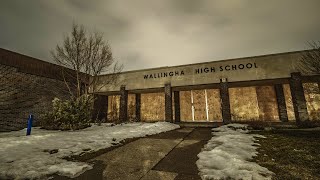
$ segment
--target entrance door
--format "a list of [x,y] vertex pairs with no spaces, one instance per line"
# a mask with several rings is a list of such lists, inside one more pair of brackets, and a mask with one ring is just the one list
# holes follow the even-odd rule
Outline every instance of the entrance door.
[[192,120],[195,121],[207,121],[209,120],[208,109],[208,104],[207,91],[205,90],[191,90],[191,95],[192,113]]

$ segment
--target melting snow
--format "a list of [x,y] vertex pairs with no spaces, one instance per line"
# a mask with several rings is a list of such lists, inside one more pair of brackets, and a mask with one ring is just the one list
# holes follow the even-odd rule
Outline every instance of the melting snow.
[[77,131],[50,131],[37,128],[32,128],[32,136],[25,136],[26,129],[19,131],[4,133],[0,133],[0,179],[12,178],[17,179],[27,179],[42,178],[48,175],[56,173],[70,177],[74,177],[93,167],[85,162],[73,162],[62,159],[64,157],[72,155],[79,155],[85,151],[90,152],[110,147],[124,139],[136,137],[142,137],[148,135],[155,134],[179,128],[179,126],[177,125],[165,122],[158,122],[156,123],[134,123],[112,126],[111,128],[110,124],[102,124],[101,126],[93,125],[92,127]]
[[259,153],[255,150],[258,148],[259,144],[254,142],[257,141],[254,137],[259,137],[264,138],[264,136],[252,134],[248,134],[247,125],[237,124],[230,124],[213,129],[213,136],[198,155],[199,159],[196,163],[200,172],[201,179],[225,179],[229,178],[234,179],[271,179],[273,173],[266,168],[261,166],[254,162],[250,161],[251,159]]

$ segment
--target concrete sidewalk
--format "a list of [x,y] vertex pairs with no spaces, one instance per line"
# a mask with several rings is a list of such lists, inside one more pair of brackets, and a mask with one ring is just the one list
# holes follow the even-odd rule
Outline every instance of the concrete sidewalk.
[[196,165],[197,155],[211,137],[211,128],[182,128],[171,131],[138,139],[134,141],[105,153],[89,161],[95,162],[94,168],[84,173],[75,179],[86,179],[137,180],[162,180],[185,179],[200,179]]

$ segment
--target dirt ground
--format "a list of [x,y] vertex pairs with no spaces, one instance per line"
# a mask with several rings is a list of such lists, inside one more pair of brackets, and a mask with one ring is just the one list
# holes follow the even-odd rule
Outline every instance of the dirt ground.
[[253,160],[262,166],[267,168],[275,173],[273,179],[281,180],[288,179],[292,180],[295,179],[320,179],[320,128],[312,130],[309,129],[303,130],[294,129],[282,130],[260,131],[252,133],[257,133],[265,136],[267,138],[260,138],[258,143],[262,146],[258,149],[259,155]]

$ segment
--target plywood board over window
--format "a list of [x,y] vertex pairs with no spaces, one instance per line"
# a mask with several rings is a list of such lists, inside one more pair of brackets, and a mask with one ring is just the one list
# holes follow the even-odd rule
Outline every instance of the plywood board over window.
[[128,119],[130,121],[136,121],[136,108],[135,110],[136,106],[135,101],[136,97],[135,99],[135,94],[128,94]]
[[307,110],[309,115],[309,119],[312,120],[320,120],[320,96],[319,87],[318,83],[305,83],[303,84],[304,92],[305,96],[307,105]]
[[229,88],[229,92],[230,104],[232,119],[234,121],[246,121],[259,120],[259,111],[257,97],[256,91],[255,87],[243,87],[239,88]]
[[107,121],[110,122],[115,122],[119,120],[119,116],[120,102],[120,96],[118,95],[111,95],[113,96],[108,96],[108,110]]
[[146,94],[141,94],[141,120],[146,122],[163,121],[164,121],[165,117],[165,97],[164,93],[144,93]]
[[285,99],[286,106],[288,118],[289,121],[295,121],[295,117],[293,104],[292,99],[291,92],[289,84],[283,84],[283,88]]
[[181,121],[193,121],[192,116],[192,112],[191,95],[191,91],[180,91],[180,111]]
[[264,121],[280,121],[279,116],[278,107],[275,90],[274,86],[257,86],[256,89],[257,97],[258,101],[259,113],[259,120]]
[[222,116],[221,105],[220,94],[220,90],[218,89],[207,89],[208,113],[209,117],[209,121],[214,122],[222,122]]
[[207,120],[206,107],[205,90],[194,90],[190,93],[192,93],[193,100],[194,112],[194,121],[205,121]]
[[200,122],[204,121],[205,122],[209,121],[214,122],[221,122],[222,120],[220,94],[218,89],[203,89],[203,90],[181,91],[180,92],[180,105],[181,121],[187,122],[190,121],[195,122],[200,121]]

